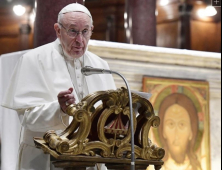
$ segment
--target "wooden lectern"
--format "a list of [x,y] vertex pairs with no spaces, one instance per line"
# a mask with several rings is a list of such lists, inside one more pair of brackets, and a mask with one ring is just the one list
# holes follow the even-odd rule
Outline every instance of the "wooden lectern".
[[[120,89],[107,91],[99,91],[87,96],[79,103],[68,106],[67,110],[67,114],[73,117],[71,124],[60,134],[56,134],[53,130],[48,131],[42,138],[34,138],[34,140],[36,147],[51,155],[52,164],[65,170],[84,170],[88,167],[93,167],[98,163],[104,163],[109,170],[130,170],[131,160],[131,148],[130,119],[129,100],[127,91],[124,87]],[[146,99],[136,93],[132,93],[132,99],[134,116],[133,120],[134,124],[135,156],[135,164],[136,170],[145,170],[150,165],[154,166],[155,170],[159,170],[164,163],[161,159],[165,156],[165,150],[154,145],[148,137],[150,127],[158,127],[160,123],[159,117],[154,115],[154,111],[151,103]]]

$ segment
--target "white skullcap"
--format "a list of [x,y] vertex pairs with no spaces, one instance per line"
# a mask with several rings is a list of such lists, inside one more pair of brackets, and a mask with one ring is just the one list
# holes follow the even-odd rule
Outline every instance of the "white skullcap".
[[76,3],[71,3],[73,4],[70,4],[66,6],[60,11],[58,15],[70,12],[81,12],[85,13],[92,19],[91,13],[89,11],[86,7],[80,4]]

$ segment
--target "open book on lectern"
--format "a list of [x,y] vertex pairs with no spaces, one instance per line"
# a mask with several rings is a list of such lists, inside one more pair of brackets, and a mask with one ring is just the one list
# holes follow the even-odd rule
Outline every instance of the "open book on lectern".
[[131,90],[131,92],[135,93],[141,97],[145,98],[145,99],[149,100],[152,95],[151,93],[142,92],[133,90]]

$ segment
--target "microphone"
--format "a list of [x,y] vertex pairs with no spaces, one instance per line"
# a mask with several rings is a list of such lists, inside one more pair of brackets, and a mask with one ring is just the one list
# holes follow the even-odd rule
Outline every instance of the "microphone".
[[103,69],[95,68],[88,66],[86,66],[81,69],[81,73],[86,76],[92,75],[95,74],[112,74],[112,71],[111,70],[107,70]]
[[130,112],[130,116],[131,132],[131,170],[135,170],[135,159],[134,142],[134,126],[133,119],[132,102],[131,91],[127,81],[120,73],[110,70],[107,70],[98,68],[94,68],[89,66],[86,66],[81,69],[81,73],[86,76],[92,75],[95,74],[116,74],[120,76],[124,81],[126,85],[128,92],[129,102]]

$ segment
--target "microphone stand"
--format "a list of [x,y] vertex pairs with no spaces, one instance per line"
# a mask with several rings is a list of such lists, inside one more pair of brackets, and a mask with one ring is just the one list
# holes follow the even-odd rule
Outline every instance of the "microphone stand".
[[[98,69],[90,68],[94,71],[87,70],[92,73],[91,74],[87,74],[85,72],[85,74],[83,73],[84,71],[82,70],[82,74],[84,74],[86,76],[88,76],[92,74],[115,74],[121,77],[124,81],[126,85],[128,93],[129,100],[130,114],[131,133],[131,170],[135,170],[135,161],[134,140],[134,124],[133,119],[132,102],[131,91],[127,81],[120,73],[114,71],[108,70]],[[88,69],[90,69],[89,67]]]
[[113,71],[111,71],[111,73],[119,75],[124,81],[126,85],[128,92],[129,102],[130,112],[130,116],[131,132],[131,170],[135,170],[135,155],[134,151],[135,153],[134,148],[134,126],[133,117],[132,104],[132,100],[131,91],[127,81],[120,73]]

